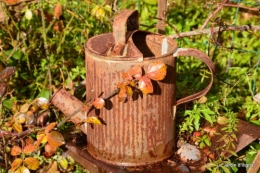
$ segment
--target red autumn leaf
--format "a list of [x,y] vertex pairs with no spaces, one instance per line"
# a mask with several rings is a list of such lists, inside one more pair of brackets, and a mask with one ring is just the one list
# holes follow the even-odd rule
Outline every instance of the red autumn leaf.
[[153,86],[151,80],[145,76],[143,76],[139,79],[138,84],[138,88],[143,92],[141,93],[145,94],[153,93]]
[[149,63],[148,69],[146,74],[149,79],[150,77],[150,79],[158,81],[159,80],[163,80],[165,78],[167,70],[167,67],[163,62],[159,61],[155,61],[157,62],[154,62],[150,64]]
[[92,103],[93,105],[96,109],[100,109],[104,107],[105,103],[104,99],[100,98],[96,98],[94,102]]

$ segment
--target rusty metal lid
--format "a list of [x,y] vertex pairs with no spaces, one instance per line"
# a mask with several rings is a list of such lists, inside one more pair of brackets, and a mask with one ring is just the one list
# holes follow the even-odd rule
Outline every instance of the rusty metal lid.
[[109,60],[126,61],[133,61],[142,62],[146,58],[158,58],[162,57],[167,56],[174,53],[177,49],[177,43],[172,39],[162,35],[156,34],[150,32],[137,30],[139,29],[138,11],[134,10],[124,10],[115,17],[113,25],[113,33],[102,34],[93,37],[88,40],[85,46],[85,50],[103,59]]

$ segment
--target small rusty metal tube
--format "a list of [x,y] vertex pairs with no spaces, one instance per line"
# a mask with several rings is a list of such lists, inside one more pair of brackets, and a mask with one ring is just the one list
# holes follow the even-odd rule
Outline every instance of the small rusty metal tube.
[[[71,121],[76,124],[80,123],[85,119],[85,115],[81,110],[83,106],[83,103],[78,99],[74,96],[72,95],[64,89],[62,88],[59,89],[59,90],[55,92],[50,101],[50,103],[51,103],[56,107],[63,113],[64,113],[66,117],[67,117],[75,113],[76,113],[75,115],[71,117]],[[87,124],[85,123],[81,125],[80,128],[86,135],[87,133]]]

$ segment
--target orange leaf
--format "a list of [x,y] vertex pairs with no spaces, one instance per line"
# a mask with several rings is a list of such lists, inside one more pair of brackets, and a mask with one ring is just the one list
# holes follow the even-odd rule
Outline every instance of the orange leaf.
[[167,67],[163,62],[159,61],[155,61],[157,62],[154,62],[150,64],[149,63],[148,69],[146,74],[148,78],[155,80],[163,80],[165,78],[167,70]]
[[83,122],[96,124],[101,125],[102,125],[101,121],[96,117],[87,117]]
[[100,109],[104,107],[105,103],[105,101],[101,98],[96,98],[94,102],[92,103],[93,105],[96,109]]
[[117,86],[117,88],[122,88],[128,85],[130,83],[128,82],[121,82],[123,83],[119,83]]
[[137,65],[128,70],[128,74],[131,76],[132,76],[136,79],[137,79],[141,78],[142,74],[142,67],[139,65]]
[[44,146],[45,152],[49,155],[47,156],[51,156],[57,151],[57,147],[55,147],[51,145],[48,143]]
[[47,142],[47,138],[46,134],[42,131],[43,132],[38,132],[36,136],[37,140],[36,147],[40,147],[38,146],[42,143],[46,143]]
[[127,96],[127,91],[126,87],[122,87],[121,89],[120,87],[120,90],[118,94],[119,98],[119,101],[124,101]]
[[30,145],[26,145],[23,150],[23,153],[26,154],[30,154],[36,150],[36,147],[32,144],[28,144]]
[[145,76],[143,76],[139,79],[138,84],[138,88],[143,92],[141,93],[145,94],[153,93],[153,86],[151,80]]
[[54,17],[58,19],[59,19],[62,13],[62,8],[61,4],[58,3],[55,7],[54,12]]
[[128,96],[132,96],[133,92],[132,88],[130,86],[126,86],[127,94]]
[[17,0],[4,0],[5,3],[9,5],[12,5],[17,3],[19,1]]
[[15,131],[19,133],[23,131],[22,129],[22,125],[18,123],[15,122],[12,126]]
[[130,86],[135,87],[136,87],[136,85],[135,81],[130,81],[129,84]]
[[13,146],[11,150],[11,155],[14,156],[20,155],[22,153],[22,149],[18,146]]
[[20,158],[18,158],[14,160],[11,165],[11,172],[13,172],[22,164],[23,160]]
[[39,163],[38,159],[31,157],[29,157],[25,159],[24,162],[25,166],[29,169],[33,170],[37,170],[38,169],[40,164]]
[[47,139],[49,144],[54,147],[58,147],[66,143],[65,142],[65,141],[61,133],[60,133],[56,131],[54,131],[50,132],[47,136]]
[[133,79],[132,76],[127,73],[124,72],[122,75],[122,76],[125,80],[129,80],[129,81]]
[[27,145],[34,144],[34,140],[30,137],[29,137],[25,140],[26,144]]
[[45,129],[45,133],[49,133],[56,125],[56,122],[52,122],[54,123],[50,123]]

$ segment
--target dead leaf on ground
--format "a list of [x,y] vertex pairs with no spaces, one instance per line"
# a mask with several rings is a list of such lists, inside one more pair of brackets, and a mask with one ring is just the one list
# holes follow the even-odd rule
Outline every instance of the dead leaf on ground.
[[183,144],[182,144],[180,148],[177,152],[177,154],[181,155],[180,156],[180,158],[183,162],[187,162],[189,160],[195,161],[199,161],[201,157],[201,153],[200,152],[196,147],[196,146],[188,144],[190,143],[185,143]]

